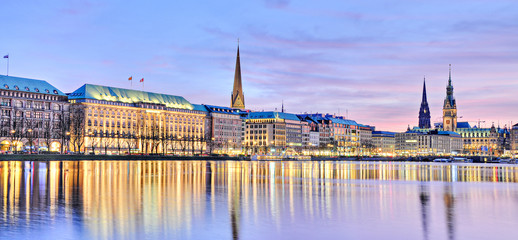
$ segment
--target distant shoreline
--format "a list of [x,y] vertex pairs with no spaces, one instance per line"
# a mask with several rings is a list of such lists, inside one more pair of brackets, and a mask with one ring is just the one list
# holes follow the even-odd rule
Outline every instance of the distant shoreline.
[[[198,160],[221,161],[250,161],[249,157],[214,156],[181,156],[145,155],[77,155],[55,154],[8,154],[4,155],[0,155],[0,161],[82,161],[95,160],[118,161],[145,161],[150,160],[173,161],[187,160],[194,161]],[[307,161],[372,161],[401,162],[430,162],[437,157],[406,158],[402,157],[395,158],[381,157],[315,157],[310,160],[299,160],[300,162]],[[475,162],[484,162],[480,157],[474,157]],[[283,160],[286,161],[291,161],[289,160]],[[290,160],[293,161],[298,161],[296,160]]]

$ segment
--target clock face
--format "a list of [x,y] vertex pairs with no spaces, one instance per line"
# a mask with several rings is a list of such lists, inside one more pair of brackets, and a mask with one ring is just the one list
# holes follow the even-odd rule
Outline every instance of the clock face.
[[450,124],[450,120],[446,120],[446,124]]

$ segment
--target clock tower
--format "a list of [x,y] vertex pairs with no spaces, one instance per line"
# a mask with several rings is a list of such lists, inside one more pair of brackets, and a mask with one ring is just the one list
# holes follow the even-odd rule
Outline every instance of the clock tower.
[[447,93],[446,97],[444,101],[443,110],[443,130],[446,131],[456,131],[457,121],[457,113],[456,102],[453,96],[453,88],[451,80],[451,65],[450,63],[449,70],[449,76],[448,85],[446,89]]

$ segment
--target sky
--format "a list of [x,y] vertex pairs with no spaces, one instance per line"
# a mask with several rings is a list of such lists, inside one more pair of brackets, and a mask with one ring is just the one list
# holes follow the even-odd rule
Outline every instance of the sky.
[[[448,77],[448,65],[452,63],[452,80],[460,121],[485,121],[482,126],[514,124],[518,123],[518,1],[477,0],[435,1],[406,0],[390,1],[315,1],[271,0],[165,1],[107,0],[102,1],[72,0],[35,0],[31,1],[1,0],[2,18],[0,22],[0,55],[9,54],[9,75],[46,80],[64,92],[72,92],[86,83],[136,89],[182,96],[192,103],[229,106],[233,81],[238,37],[246,108],[259,111],[280,110],[283,101],[287,113],[327,113],[341,115],[361,123],[376,126],[376,130],[403,131],[418,124],[423,81],[425,75],[432,122],[440,122]],[[7,60],[2,58],[0,62],[0,74],[6,75]],[[131,75],[134,80],[132,84],[127,80]],[[145,78],[143,86],[137,81]]]

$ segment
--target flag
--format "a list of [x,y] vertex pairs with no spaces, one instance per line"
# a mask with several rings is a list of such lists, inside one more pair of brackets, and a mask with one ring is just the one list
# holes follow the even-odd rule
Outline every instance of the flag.
[[132,81],[132,76],[131,76],[127,79],[130,81]]
[[5,56],[2,57],[4,58],[9,58],[9,55],[5,55]]
[[143,77],[140,81],[140,82],[144,82],[144,78]]

